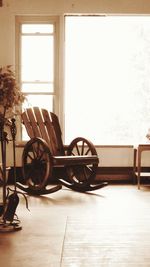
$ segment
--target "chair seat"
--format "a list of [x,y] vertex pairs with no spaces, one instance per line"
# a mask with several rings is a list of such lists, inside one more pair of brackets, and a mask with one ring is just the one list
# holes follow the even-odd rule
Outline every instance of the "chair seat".
[[64,165],[62,166],[70,165],[68,166],[73,165],[80,165],[93,164],[95,164],[93,163],[98,164],[98,160],[99,162],[97,155],[88,156],[84,155],[85,156],[53,156],[53,163],[55,166],[59,165],[57,166]]

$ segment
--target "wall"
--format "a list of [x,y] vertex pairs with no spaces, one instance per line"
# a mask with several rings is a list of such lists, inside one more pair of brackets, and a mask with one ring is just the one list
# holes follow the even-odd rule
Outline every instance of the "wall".
[[121,0],[88,0],[42,0],[3,0],[3,5],[0,9],[0,38],[1,42],[0,47],[1,47],[0,52],[0,64],[2,65],[7,64],[11,64],[15,62],[15,49],[14,45],[15,41],[15,15],[57,15],[61,16],[67,13],[87,13],[94,14],[92,13],[105,14],[103,13],[110,14],[150,14],[150,1],[144,0],[136,0],[132,1],[128,0],[125,1]]
[[[60,36],[60,40],[63,40],[63,15],[69,13],[69,14],[73,13],[98,14],[150,14],[150,1],[144,0],[133,0],[135,1],[127,0],[79,0],[39,0],[3,0],[3,5],[0,9],[0,65],[15,64],[15,15],[59,15],[61,23],[60,26],[61,31]],[[106,147],[100,148],[99,146],[98,150],[101,160],[101,164],[104,166],[132,166],[133,162],[133,148],[129,149],[124,147],[125,148],[114,148]],[[12,144],[10,143],[7,149],[8,150],[7,157],[7,164],[12,166]],[[21,157],[22,151],[19,147],[17,150],[17,164],[20,165],[21,163]],[[63,73],[63,62],[60,62],[60,72]],[[59,80],[59,86],[63,81],[63,76],[60,75]],[[63,52],[63,47],[60,47],[60,54],[62,50]]]
[[150,8],[150,2],[146,0],[133,0],[135,1],[127,0],[71,0],[18,0],[3,0],[3,10],[5,9],[7,11],[12,14],[18,13],[21,14],[44,14],[55,14],[60,15],[66,13],[115,13],[113,14],[120,13],[149,14]]

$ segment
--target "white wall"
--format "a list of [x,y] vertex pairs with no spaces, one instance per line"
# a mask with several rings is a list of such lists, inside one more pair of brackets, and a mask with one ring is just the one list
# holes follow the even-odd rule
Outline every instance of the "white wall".
[[[102,14],[150,14],[150,1],[146,0],[104,0],[52,0],[3,0],[3,7],[0,7],[0,65],[15,64],[15,15],[56,15],[60,16],[60,21],[63,22],[63,15],[68,13],[71,14],[79,13]],[[99,153],[101,162],[101,166],[132,166],[133,160],[133,149],[119,148],[98,148]],[[12,165],[12,150],[11,148],[12,144],[10,143],[7,149],[7,165]],[[19,166],[21,163],[21,149],[17,149],[17,160]],[[60,73],[63,73],[63,62],[61,62],[60,69]],[[59,78],[59,82],[62,86],[62,78],[61,74]],[[60,40],[64,40],[61,33],[60,36]],[[59,28],[62,29],[62,23]],[[63,51],[62,46],[60,52]],[[61,87],[59,83],[60,89]]]
[[147,0],[91,0],[56,0],[3,0],[3,10],[5,9],[7,11],[12,14],[18,13],[21,14],[55,14],[60,15],[64,13],[112,13],[116,14],[117,13],[148,14],[150,10],[150,2]]
[[87,13],[94,14],[92,13],[104,14],[102,13],[111,14],[150,14],[150,1],[144,0],[133,0],[135,1],[127,0],[91,0],[52,0],[3,0],[3,7],[0,7],[0,65],[11,64],[15,63],[15,46],[14,48],[15,40],[15,15],[57,15],[62,16],[67,13]]

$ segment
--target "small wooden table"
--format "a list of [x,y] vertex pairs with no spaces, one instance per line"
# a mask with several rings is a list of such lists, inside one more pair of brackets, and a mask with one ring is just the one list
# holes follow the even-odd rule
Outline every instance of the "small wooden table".
[[141,168],[142,152],[145,151],[150,151],[150,144],[139,144],[137,148],[137,179],[138,189],[140,189],[140,182],[141,172]]

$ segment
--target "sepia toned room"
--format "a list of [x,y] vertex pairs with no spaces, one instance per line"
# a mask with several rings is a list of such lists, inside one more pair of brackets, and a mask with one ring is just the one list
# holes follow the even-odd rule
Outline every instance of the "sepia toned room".
[[5,267],[116,267],[150,267],[150,211],[150,57],[150,2],[145,0],[124,1],[110,0],[29,0],[0,0],[0,189],[0,266]]

